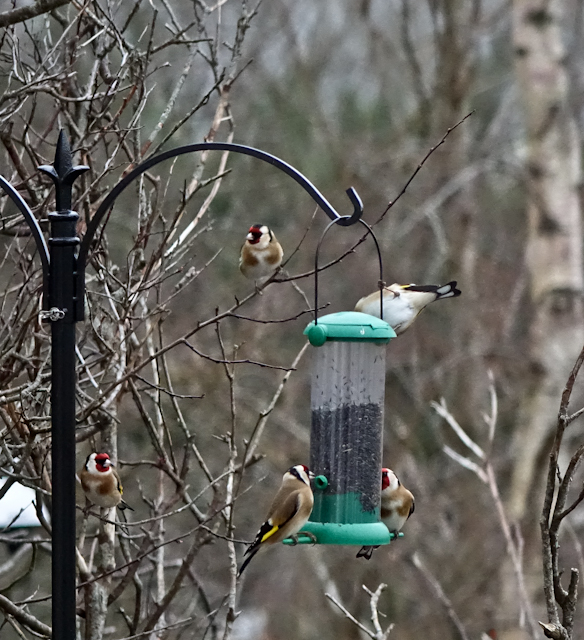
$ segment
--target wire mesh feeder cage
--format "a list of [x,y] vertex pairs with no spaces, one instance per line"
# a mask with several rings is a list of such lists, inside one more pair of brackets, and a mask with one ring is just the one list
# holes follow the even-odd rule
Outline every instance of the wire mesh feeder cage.
[[[396,335],[388,323],[370,315],[356,312],[342,312],[327,315],[310,323],[304,332],[314,349],[311,391],[311,415],[310,468],[316,475],[314,483],[314,507],[309,521],[298,535],[299,543],[313,543],[312,537],[301,533],[308,532],[321,544],[377,545],[388,544],[394,536],[380,520],[380,501],[384,413],[386,344]],[[383,286],[381,257],[377,246],[380,266],[380,290]],[[373,238],[377,242],[369,227],[365,224]]]

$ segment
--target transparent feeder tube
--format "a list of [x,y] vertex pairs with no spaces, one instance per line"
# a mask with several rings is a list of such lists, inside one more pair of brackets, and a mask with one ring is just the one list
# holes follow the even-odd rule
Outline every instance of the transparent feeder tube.
[[366,523],[379,521],[380,487],[380,471],[382,467],[382,444],[385,382],[385,359],[386,345],[363,341],[352,342],[330,340],[314,351],[314,356],[311,401],[312,419],[310,468],[317,475],[325,475],[329,482],[326,490],[315,495],[315,505],[311,517],[312,522],[349,523]]

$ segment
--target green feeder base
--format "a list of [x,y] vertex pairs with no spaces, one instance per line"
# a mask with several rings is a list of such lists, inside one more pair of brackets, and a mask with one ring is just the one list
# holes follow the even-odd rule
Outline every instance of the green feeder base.
[[[323,523],[308,521],[298,536],[298,544],[327,544],[368,546],[388,544],[397,537],[404,537],[401,532],[396,535],[388,530],[382,522],[350,524],[342,523]],[[297,543],[291,538],[286,538],[282,544],[293,545]],[[306,532],[310,533],[316,538],[315,542]]]

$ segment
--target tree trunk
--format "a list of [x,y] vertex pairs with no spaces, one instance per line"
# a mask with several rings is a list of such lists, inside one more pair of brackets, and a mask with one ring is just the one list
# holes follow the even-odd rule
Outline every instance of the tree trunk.
[[511,513],[517,518],[524,516],[532,488],[537,490],[540,484],[535,481],[536,465],[555,420],[564,383],[583,343],[584,335],[582,324],[582,292],[583,288],[580,207],[578,187],[581,180],[580,145],[578,131],[568,107],[568,79],[560,27],[561,3],[556,0],[515,0],[513,7],[513,32],[517,78],[526,121],[526,169],[528,228],[526,259],[530,277],[533,317],[530,329],[530,356],[531,379],[521,401],[515,441],[514,466],[510,498]]

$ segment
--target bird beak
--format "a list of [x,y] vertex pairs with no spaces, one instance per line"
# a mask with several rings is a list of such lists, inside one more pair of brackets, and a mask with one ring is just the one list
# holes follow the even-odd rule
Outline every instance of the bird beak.
[[311,471],[309,471],[308,476],[309,474],[309,479],[312,480],[316,477],[314,473]]
[[246,237],[246,239],[251,241],[252,240],[254,239],[254,235],[252,233],[248,233]]

